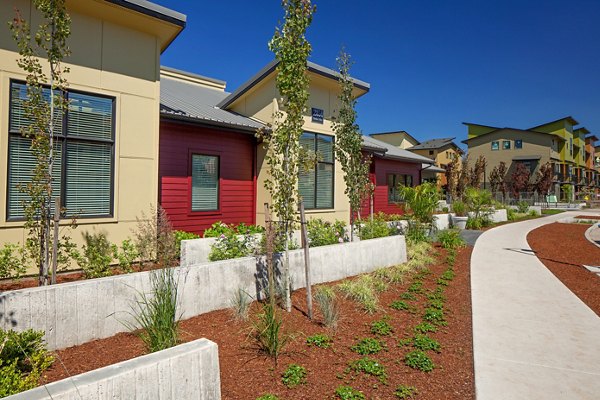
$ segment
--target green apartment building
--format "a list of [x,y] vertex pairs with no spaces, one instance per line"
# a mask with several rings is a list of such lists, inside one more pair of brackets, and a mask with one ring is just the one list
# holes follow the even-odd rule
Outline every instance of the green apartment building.
[[517,165],[521,163],[528,167],[531,173],[531,183],[534,183],[540,167],[547,163],[552,163],[554,174],[554,184],[553,193],[560,198],[563,185],[570,185],[576,195],[588,191],[597,192],[599,187],[597,168],[589,161],[593,154],[589,150],[590,146],[589,142],[594,136],[586,136],[591,132],[583,127],[575,127],[580,124],[572,116],[563,118],[526,129],[521,129],[506,127],[499,127],[470,123],[464,123],[468,129],[468,137],[463,143],[467,144],[470,158],[475,159],[482,155],[488,162],[487,170],[489,171],[503,161],[508,167],[507,179],[509,180]]

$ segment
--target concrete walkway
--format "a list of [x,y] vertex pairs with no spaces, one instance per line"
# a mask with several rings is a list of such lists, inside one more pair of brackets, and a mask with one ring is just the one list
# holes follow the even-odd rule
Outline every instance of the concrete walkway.
[[527,233],[540,226],[567,217],[586,213],[577,211],[501,226],[488,231],[479,237],[472,253],[471,268],[475,378],[477,400],[589,399],[600,400],[600,318],[571,292],[535,257],[526,241]]

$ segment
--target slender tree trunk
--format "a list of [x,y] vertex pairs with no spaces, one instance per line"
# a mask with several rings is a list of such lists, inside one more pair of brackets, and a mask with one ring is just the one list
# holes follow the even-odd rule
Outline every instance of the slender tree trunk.
[[307,312],[309,320],[313,320],[312,292],[311,294],[311,283],[310,262],[309,247],[307,231],[305,215],[303,202],[301,201],[299,204],[301,223],[301,227],[302,245],[304,250],[305,268],[306,294],[307,308]]

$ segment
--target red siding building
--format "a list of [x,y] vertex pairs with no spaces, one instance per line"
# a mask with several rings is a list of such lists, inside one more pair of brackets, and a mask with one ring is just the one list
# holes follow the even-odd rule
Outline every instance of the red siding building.
[[200,234],[218,220],[228,224],[254,224],[256,220],[256,174],[255,167],[256,141],[254,133],[261,125],[249,119],[213,106],[228,95],[223,82],[163,67],[161,74],[161,114],[159,148],[159,202],[167,213],[175,229]]

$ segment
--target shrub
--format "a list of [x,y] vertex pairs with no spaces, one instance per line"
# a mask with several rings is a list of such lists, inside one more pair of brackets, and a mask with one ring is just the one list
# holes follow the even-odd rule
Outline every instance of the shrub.
[[133,272],[132,266],[135,261],[139,255],[136,247],[130,239],[127,239],[122,242],[120,249],[116,244],[111,245],[112,252],[112,256],[119,261],[119,266],[123,271],[128,273]]
[[156,262],[165,267],[173,266],[177,258],[177,251],[175,242],[175,238],[171,224],[165,210],[160,205],[155,208],[151,206],[152,213],[148,216],[142,212],[141,217],[137,219],[137,226],[134,232],[134,243],[139,254],[140,264],[150,261]]
[[364,400],[366,399],[363,393],[349,386],[340,386],[336,389],[335,393],[338,398],[342,400]]
[[287,369],[283,372],[282,376],[282,380],[283,384],[289,388],[293,388],[301,384],[306,384],[306,377],[307,373],[305,367],[295,364],[290,364]]
[[450,281],[454,279],[455,275],[455,274],[452,269],[446,269],[440,278],[444,280]]
[[418,393],[416,388],[411,386],[401,385],[400,386],[399,385],[394,393],[394,395],[399,399],[405,399],[414,398],[417,394]]
[[382,319],[378,320],[372,322],[370,328],[371,333],[372,333],[379,336],[388,336],[392,334],[393,330],[392,326],[388,323],[389,317],[385,316]]
[[106,232],[99,232],[93,233],[83,232],[83,237],[85,242],[82,254],[75,252],[75,258],[78,264],[82,269],[87,278],[95,278],[108,276],[112,274],[112,270],[110,265],[113,259],[113,250],[112,246],[108,240]]
[[178,333],[179,317],[177,314],[177,300],[178,284],[175,278],[173,269],[167,268],[156,270],[151,272],[150,279],[152,290],[151,294],[140,293],[135,305],[133,313],[135,322],[138,328],[142,328],[139,335],[149,351],[154,352],[166,349],[177,345],[178,341]]
[[15,244],[7,243],[0,250],[0,279],[9,278],[18,279],[26,271],[26,267],[24,265],[24,257],[23,248]]
[[436,325],[439,325],[444,326],[448,324],[445,321],[444,313],[443,310],[431,307],[429,307],[425,310],[424,314],[423,319],[428,322],[430,322]]
[[306,343],[310,346],[313,346],[321,348],[327,348],[331,347],[332,341],[332,340],[328,335],[324,334],[315,334],[315,335],[307,337]]
[[217,221],[211,225],[211,227],[205,230],[203,236],[205,238],[214,237],[218,237],[224,234],[233,233],[235,233],[234,229],[226,224],[220,221]]
[[468,212],[467,206],[463,201],[459,200],[455,200],[452,204],[452,210],[455,214],[456,216],[461,217],[467,216],[467,212]]
[[373,220],[366,220],[362,221],[359,233],[360,240],[366,240],[376,238],[385,237],[394,234],[394,230],[388,226],[387,221]]
[[427,322],[422,322],[424,323],[419,324],[414,327],[414,331],[417,333],[437,332],[437,328],[433,325]]
[[44,332],[40,331],[28,330],[21,332],[16,332],[11,330],[7,331],[0,329],[0,397],[4,397],[24,391],[36,387],[43,374],[50,366],[54,360],[47,350],[43,340]]
[[248,315],[251,303],[251,298],[249,294],[245,290],[241,288],[237,288],[234,293],[230,301],[232,311],[235,319],[242,321],[248,321]]
[[216,242],[212,245],[208,258],[211,261],[216,261],[237,258],[251,256],[254,252],[253,242],[249,236],[243,235],[239,235],[232,231],[229,232],[222,234],[217,238]]
[[456,229],[449,229],[445,230],[442,230],[437,233],[437,239],[440,243],[445,249],[454,249],[465,246],[465,242],[460,235],[460,231]]
[[327,222],[318,218],[310,219],[307,223],[307,229],[308,239],[310,247],[315,247],[340,243],[345,242],[349,240],[345,232],[345,224],[341,221],[337,221],[334,223]]
[[382,383],[385,383],[387,379],[387,375],[384,367],[379,361],[366,357],[361,358],[361,359],[354,361],[349,364],[349,369],[352,371],[360,373],[360,372],[377,377]]
[[257,400],[278,400],[280,399],[276,396],[272,394],[265,394],[257,398],[255,399]]
[[422,334],[416,334],[412,341],[413,346],[417,349],[423,351],[427,351],[431,350],[440,353],[440,346],[439,342],[433,339],[426,335]]
[[422,290],[423,282],[419,281],[416,281],[410,285],[407,289],[408,292],[415,293],[422,293],[423,289]]
[[372,277],[364,275],[357,279],[344,281],[338,285],[339,290],[354,301],[358,302],[366,312],[373,313],[378,309],[378,297],[375,290]]
[[427,354],[420,350],[415,350],[410,352],[405,356],[404,361],[406,365],[414,369],[420,370],[424,372],[428,372],[432,371],[435,367],[434,363]]
[[436,183],[426,182],[414,187],[404,186],[400,186],[400,195],[405,200],[407,208],[415,220],[421,224],[430,225],[433,221],[433,214],[437,208],[440,196]]
[[407,311],[411,313],[415,313],[416,311],[416,307],[402,300],[398,300],[391,303],[390,307],[396,310],[403,310]]
[[526,201],[520,201],[518,202],[517,203],[517,212],[523,214],[524,214],[528,213],[529,209],[529,203]]
[[235,228],[236,232],[241,235],[250,235],[261,234],[265,231],[264,227],[255,225],[247,225],[243,222],[238,224]]
[[323,319],[323,323],[326,327],[334,329],[336,328],[340,318],[340,308],[335,291],[331,287],[325,286],[318,286],[315,291],[314,298],[321,312]]
[[366,355],[375,354],[381,351],[385,348],[384,344],[378,340],[373,338],[362,338],[358,343],[351,347],[351,350],[361,355]]
[[172,233],[174,233],[175,241],[175,248],[177,256],[178,257],[180,257],[181,247],[181,241],[183,240],[187,240],[196,239],[200,238],[200,235],[190,232],[182,231],[180,230],[176,230]]
[[253,328],[259,349],[276,360],[292,337],[288,334],[283,332],[283,323],[281,318],[277,312],[276,306],[270,303],[263,304],[263,311],[258,316],[253,324]]

